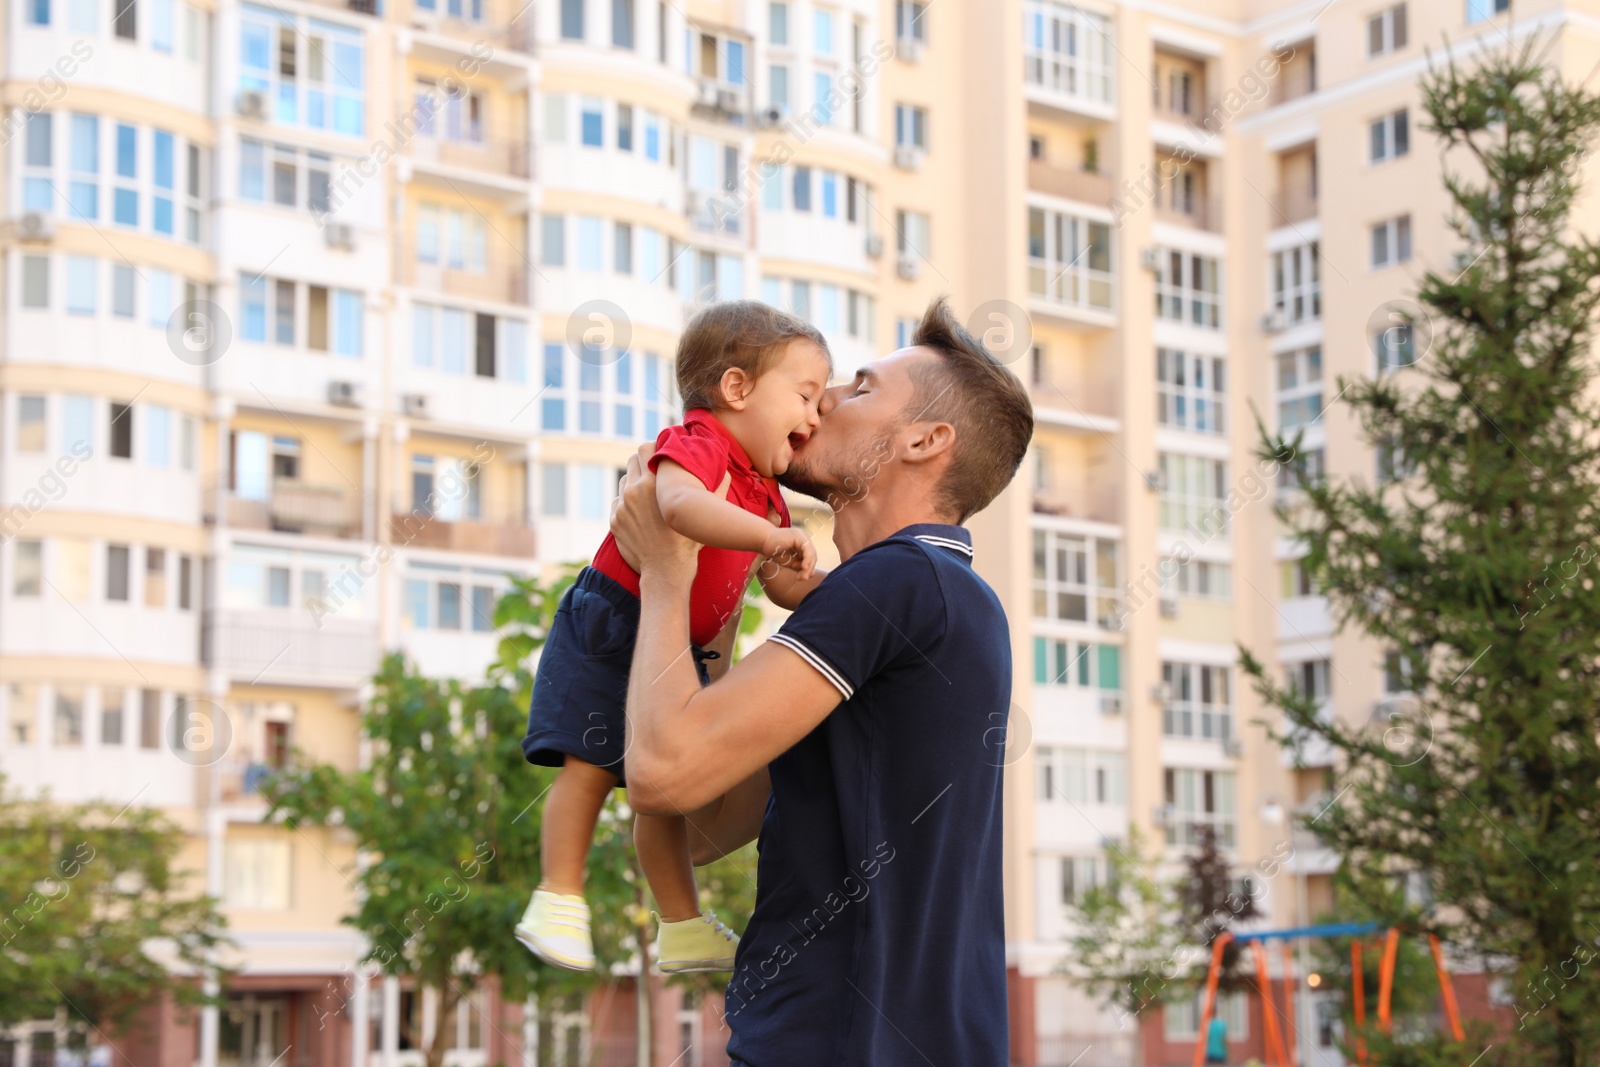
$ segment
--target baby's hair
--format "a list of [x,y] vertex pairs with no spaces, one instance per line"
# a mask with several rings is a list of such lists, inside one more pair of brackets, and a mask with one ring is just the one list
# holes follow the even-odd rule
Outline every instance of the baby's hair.
[[831,353],[821,332],[803,320],[755,300],[739,300],[714,303],[696,314],[683,330],[676,353],[676,380],[684,409],[714,409],[719,401],[721,379],[727,369],[737,367],[755,379],[770,370],[782,355],[789,342],[802,337],[815,343],[831,364]]

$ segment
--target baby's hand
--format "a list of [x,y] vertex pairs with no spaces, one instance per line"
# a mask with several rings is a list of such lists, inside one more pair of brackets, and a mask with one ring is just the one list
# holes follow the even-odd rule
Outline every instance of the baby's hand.
[[816,560],[816,549],[803,529],[798,527],[773,528],[763,545],[762,554],[777,564],[797,572],[800,578],[809,579],[814,571]]

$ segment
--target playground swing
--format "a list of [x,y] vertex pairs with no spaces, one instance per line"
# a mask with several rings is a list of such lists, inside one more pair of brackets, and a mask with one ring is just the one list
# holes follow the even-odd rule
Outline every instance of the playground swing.
[[[1360,1032],[1366,1021],[1362,964],[1362,936],[1379,930],[1377,923],[1345,923],[1242,933],[1222,932],[1213,945],[1192,1067],[1202,1067],[1205,1054],[1205,1039],[1215,1008],[1224,948],[1230,942],[1249,943],[1256,969],[1258,987],[1263,1003],[1264,1034],[1268,1067],[1296,1067],[1291,942],[1300,937],[1353,937],[1351,948],[1354,1016],[1356,1027],[1356,1054],[1359,1067],[1369,1067],[1367,1050]],[[1391,1031],[1391,1002],[1400,931],[1392,926],[1385,931],[1379,976],[1378,1021],[1383,1033]],[[1438,977],[1445,1012],[1455,1040],[1464,1040],[1464,1033],[1451,980],[1437,935],[1429,935],[1430,948]],[[1281,1029],[1269,974],[1266,942],[1282,941],[1284,1009],[1281,1016],[1287,1026]]]

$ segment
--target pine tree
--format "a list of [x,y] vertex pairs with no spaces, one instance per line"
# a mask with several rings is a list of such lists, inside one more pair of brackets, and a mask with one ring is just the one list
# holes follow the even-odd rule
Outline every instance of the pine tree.
[[[1243,664],[1267,700],[1286,714],[1285,742],[1322,738],[1337,754],[1337,800],[1314,828],[1336,850],[1358,903],[1384,920],[1438,935],[1458,953],[1509,974],[1518,1024],[1480,1063],[1589,1067],[1600,1060],[1600,880],[1600,661],[1600,586],[1593,563],[1600,541],[1600,421],[1590,343],[1600,283],[1600,245],[1570,225],[1581,171],[1600,120],[1600,98],[1544,66],[1548,38],[1486,56],[1469,70],[1452,64],[1431,70],[1421,84],[1426,127],[1440,143],[1453,228],[1466,250],[1449,273],[1426,272],[1416,295],[1427,316],[1384,333],[1389,352],[1412,367],[1339,384],[1369,443],[1394,460],[1390,483],[1314,479],[1299,460],[1304,492],[1284,518],[1302,539],[1338,623],[1374,639],[1413,694],[1363,723],[1319,716],[1315,701],[1278,682],[1246,651]],[[1391,888],[1407,871],[1429,889],[1406,904]],[[1298,441],[1264,440],[1262,453],[1277,456]],[[1482,1042],[1460,1050],[1466,1063],[1481,1053]]]

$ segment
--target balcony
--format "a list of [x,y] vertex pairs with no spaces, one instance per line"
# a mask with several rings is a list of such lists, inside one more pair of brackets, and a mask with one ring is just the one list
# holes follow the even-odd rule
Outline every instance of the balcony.
[[1161,101],[1152,108],[1153,120],[1197,125],[1207,129],[1206,122],[1211,115],[1224,115],[1219,98],[1206,96],[1196,93],[1173,98],[1169,95],[1163,95]]
[[476,268],[439,262],[423,262],[415,245],[396,244],[395,249],[395,273],[398,284],[446,295],[524,306],[529,304],[528,278],[529,268],[526,260],[508,250],[487,255],[484,263]]
[[1027,0],[1024,6],[1024,73],[1026,96],[1031,104],[1107,122],[1115,118],[1113,74],[1114,68],[1113,23],[1107,18],[1055,0]]
[[1316,188],[1311,182],[1285,183],[1273,192],[1271,199],[1272,216],[1269,221],[1269,228],[1277,228],[1311,220],[1318,215],[1318,197]]
[[1222,213],[1220,196],[1213,194],[1184,197],[1179,195],[1157,199],[1156,218],[1165,223],[1217,233],[1222,232]]
[[308,610],[288,608],[224,609],[207,614],[201,658],[206,665],[234,679],[262,685],[329,685],[354,688],[369,679],[379,665],[379,645],[376,623],[361,620],[318,616]]
[[1114,178],[1102,171],[1093,171],[1051,164],[1042,160],[1030,160],[1028,167],[1028,186],[1031,191],[1106,208],[1115,196]]
[[1307,96],[1316,91],[1317,85],[1315,53],[1313,42],[1305,41],[1297,45],[1295,53],[1282,67],[1268,97],[1269,106],[1279,106]]
[[228,527],[251,530],[268,530],[338,538],[357,538],[361,536],[361,519],[359,501],[354,491],[341,486],[311,484],[295,479],[276,479],[266,500],[247,499],[224,491],[211,490],[205,514],[214,521],[219,513],[217,501],[221,499]]
[[[423,169],[446,168],[453,170],[481,171],[508,178],[526,181],[531,177],[531,160],[528,141],[518,139],[480,137],[476,139],[462,140],[419,135],[409,142],[409,153],[414,162]],[[441,117],[435,116],[433,121],[439,122]]]
[[530,558],[535,554],[535,531],[525,523],[465,520],[449,521],[434,518],[423,512],[397,512],[392,515],[391,536],[396,544],[418,548],[472,553],[492,556]]
[[436,43],[428,40],[418,41],[425,51],[439,47],[451,48],[458,52],[468,50],[477,43],[486,43],[496,52],[508,52],[523,56],[532,55],[534,51],[533,19],[531,13],[508,22],[468,19],[446,15],[435,17],[430,13],[413,7],[412,26],[421,33],[445,39]]

